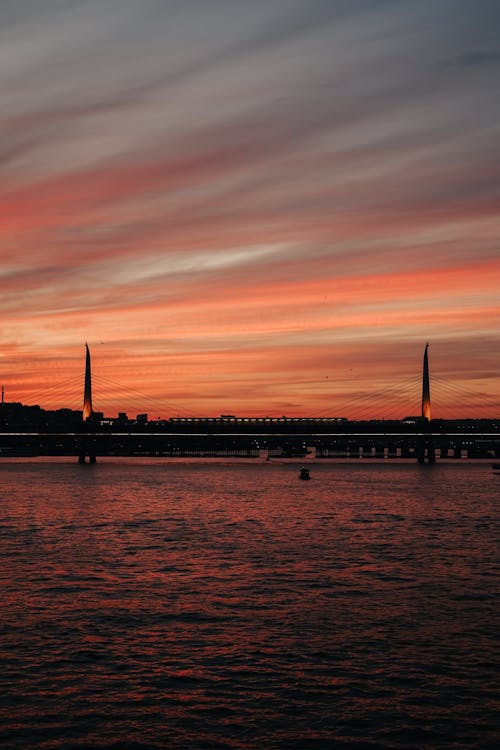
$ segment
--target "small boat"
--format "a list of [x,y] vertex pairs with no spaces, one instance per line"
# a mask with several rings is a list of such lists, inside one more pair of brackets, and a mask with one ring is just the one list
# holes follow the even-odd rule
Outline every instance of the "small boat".
[[303,466],[300,470],[299,477],[301,480],[309,480],[310,478],[310,473],[308,469],[304,467]]

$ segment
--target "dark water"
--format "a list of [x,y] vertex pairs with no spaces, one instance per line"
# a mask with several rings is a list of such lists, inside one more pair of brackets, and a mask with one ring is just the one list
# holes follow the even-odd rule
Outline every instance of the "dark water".
[[2,748],[131,748],[280,748],[313,749],[494,748],[498,740],[495,718],[496,596],[498,579],[496,510],[500,481],[489,466],[459,465],[428,467],[406,464],[311,464],[312,481],[298,481],[298,465],[141,462],[109,462],[86,468],[73,463],[10,462],[0,462],[1,619],[0,740]]

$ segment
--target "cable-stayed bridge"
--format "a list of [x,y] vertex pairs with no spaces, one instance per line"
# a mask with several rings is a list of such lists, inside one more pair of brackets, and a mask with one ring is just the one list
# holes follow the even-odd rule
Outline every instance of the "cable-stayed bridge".
[[[486,419],[435,420],[431,413],[431,385],[427,344],[425,348],[421,378],[366,394],[360,394],[338,404],[337,414],[356,412],[355,421],[344,416],[331,417],[321,414],[305,417],[238,417],[231,415],[216,417],[179,416],[148,420],[146,411],[156,413],[161,407],[143,394],[135,393],[140,413],[136,419],[130,419],[122,412],[116,419],[107,419],[93,407],[93,394],[120,390],[119,384],[93,376],[89,349],[86,345],[83,397],[80,408],[45,412],[38,407],[25,407],[4,403],[3,392],[0,416],[0,455],[78,455],[80,462],[95,462],[98,455],[138,455],[171,456],[190,455],[279,456],[284,457],[303,456],[357,458],[414,458],[423,463],[433,463],[436,459],[465,457],[496,458],[499,454],[500,420]],[[445,381],[433,378],[432,389],[473,410],[479,404],[498,412],[498,404],[485,393],[468,393]],[[72,390],[81,398],[81,380],[70,385],[54,385],[46,395],[48,399],[68,397]],[[416,416],[393,418],[396,409],[399,415],[412,414]],[[371,417],[377,411],[383,415],[379,420]],[[170,404],[166,407],[175,414],[175,405]],[[390,416],[385,415],[389,404],[391,408]]]
[[[423,387],[423,369],[415,368],[414,372],[402,377],[393,372],[388,380],[375,388],[361,389],[351,377],[329,381],[329,405],[327,410],[310,407],[301,411],[306,417],[315,418],[343,417],[351,421],[380,420],[401,420],[408,415],[421,415],[421,403]],[[190,405],[186,406],[185,401],[171,402],[153,396],[137,387],[133,388],[93,368],[90,381],[90,390],[94,413],[115,414],[126,411],[132,418],[139,414],[147,413],[149,418],[157,421],[172,417],[188,419],[198,417]],[[432,418],[463,418],[471,419],[500,417],[500,401],[497,394],[488,393],[478,387],[477,381],[464,381],[463,374],[439,373],[433,371],[429,382],[432,393]],[[87,368],[82,368],[81,374],[63,381],[55,378],[49,386],[31,388],[23,387],[22,398],[24,403],[39,404],[51,409],[64,407],[81,413],[83,408],[84,384],[83,375]],[[299,404],[302,399],[299,382],[296,392],[291,384],[288,398]],[[325,383],[320,383],[322,393],[325,394]]]

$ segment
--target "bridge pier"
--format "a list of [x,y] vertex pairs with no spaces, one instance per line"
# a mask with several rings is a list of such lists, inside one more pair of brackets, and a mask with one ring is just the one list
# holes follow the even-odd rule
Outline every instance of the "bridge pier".
[[91,465],[96,463],[96,442],[95,437],[87,435],[81,437],[78,442],[77,451],[78,449],[78,463],[82,465],[87,463]]
[[[82,465],[83,465],[87,464],[87,454],[85,453],[80,453],[78,457],[78,463]],[[92,454],[88,454],[88,464],[90,465],[95,464],[96,462],[96,457],[95,455],[91,453]]]
[[436,452],[432,436],[421,435],[417,443],[417,459],[419,464],[434,464],[436,460]]

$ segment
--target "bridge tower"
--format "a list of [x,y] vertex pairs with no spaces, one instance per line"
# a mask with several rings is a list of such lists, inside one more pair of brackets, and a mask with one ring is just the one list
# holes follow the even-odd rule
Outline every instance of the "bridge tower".
[[[84,390],[84,394],[82,416],[83,422],[87,427],[91,427],[93,414],[92,401],[91,358],[88,343],[85,344],[86,352]],[[85,464],[87,454],[89,457],[89,463],[93,465],[96,461],[95,450],[91,444],[91,439],[87,437],[81,439],[79,453],[79,463]]]
[[84,422],[88,421],[92,416],[93,412],[92,405],[92,392],[91,369],[91,361],[88,343],[85,344],[86,350],[85,379],[84,384],[84,395],[82,416]]
[[418,442],[417,449],[418,461],[422,464],[424,463],[435,464],[435,449],[431,432],[431,412],[430,383],[428,353],[429,346],[428,342],[425,347],[423,362],[422,385],[422,408],[421,412],[422,426],[422,434]]
[[429,345],[427,342],[425,349],[423,363],[422,395],[422,410],[421,414],[423,422],[430,422],[431,418],[430,382],[429,377],[428,350]]

